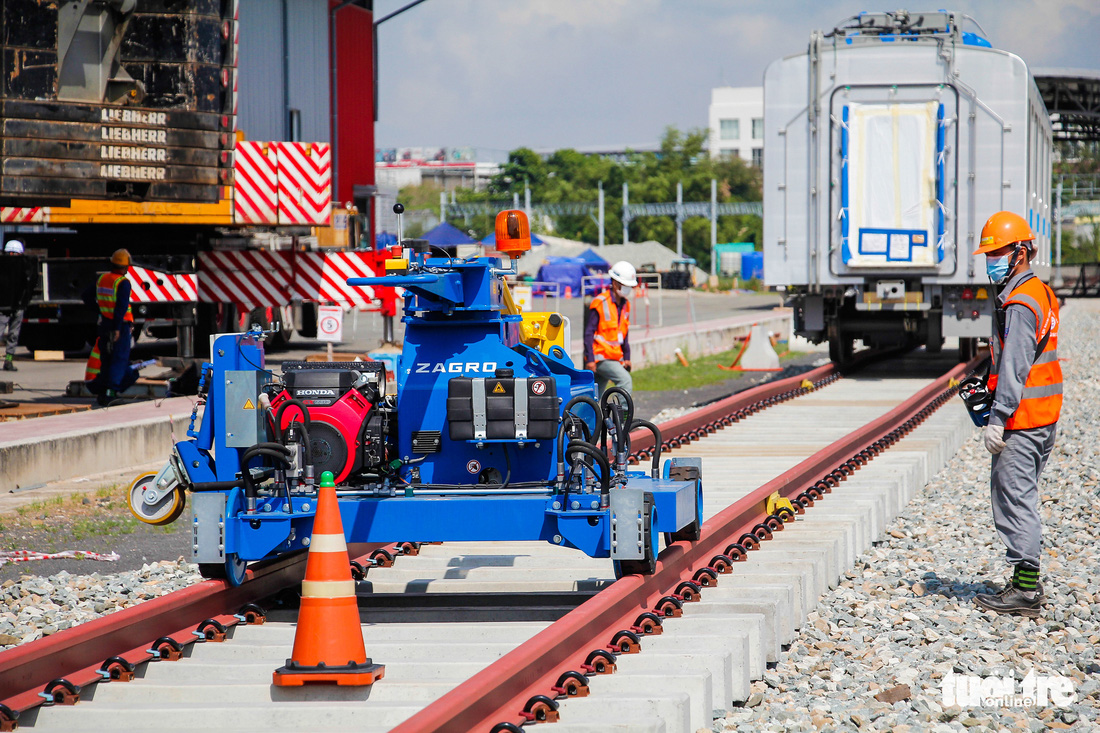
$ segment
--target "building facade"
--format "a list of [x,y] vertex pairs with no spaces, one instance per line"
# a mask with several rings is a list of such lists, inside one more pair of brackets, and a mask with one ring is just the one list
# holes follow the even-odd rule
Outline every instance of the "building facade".
[[739,156],[746,162],[757,167],[763,167],[763,87],[719,87],[713,89],[709,109],[709,145],[712,158]]

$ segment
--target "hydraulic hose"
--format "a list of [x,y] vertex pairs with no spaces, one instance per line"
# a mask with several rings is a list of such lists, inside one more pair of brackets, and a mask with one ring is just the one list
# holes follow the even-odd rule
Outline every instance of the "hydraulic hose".
[[564,452],[566,435],[574,424],[579,424],[584,438],[584,442],[591,444],[591,439],[592,435],[586,422],[574,414],[568,411],[563,414],[563,419],[559,426],[556,440],[557,444],[557,455],[558,475],[560,479],[564,474]]
[[595,425],[597,429],[603,424],[604,417],[604,413],[598,402],[592,398],[585,395],[577,395],[570,399],[566,404],[563,410],[563,414],[571,412],[574,405],[581,403],[589,405],[594,410],[596,421]]
[[291,427],[296,425],[303,435],[302,444],[304,449],[306,464],[313,465],[313,456],[312,445],[308,426],[304,423],[294,418],[288,426],[288,432]]
[[251,459],[261,456],[265,456],[282,462],[284,466],[289,464],[289,449],[277,443],[261,443],[246,449],[242,454],[240,461],[241,478],[246,498],[253,501],[257,498],[257,489],[252,479],[248,464]]
[[[242,486],[245,480],[241,477],[236,479],[224,481],[200,482],[191,484],[189,488],[192,492],[221,491],[225,491]],[[266,480],[273,472],[269,469],[265,469],[260,480]]]
[[620,387],[614,386],[606,390],[600,398],[600,405],[605,408],[612,396],[619,395],[625,404],[627,412],[627,417],[626,424],[632,424],[635,410],[633,400],[629,392]]
[[651,476],[655,479],[659,477],[659,469],[661,453],[662,439],[662,435],[659,428],[653,423],[647,420],[641,419],[635,419],[631,425],[630,431],[637,427],[644,428],[650,431],[654,437],[654,444],[651,468]]
[[303,421],[307,426],[312,422],[306,405],[297,399],[291,398],[280,404],[275,413],[275,423],[276,437],[281,443],[282,437],[281,422],[284,411],[290,407],[297,407],[303,416]]
[[601,487],[601,494],[608,497],[610,488],[610,465],[607,457],[596,448],[590,444],[580,441],[571,441],[565,449],[565,454],[567,458],[574,453],[580,453],[594,459],[601,469],[600,483]]
[[[613,454],[618,459],[622,453],[629,453],[629,435],[625,428],[625,422],[623,418],[623,408],[616,403],[608,403],[608,417],[605,423],[610,421],[615,432],[615,444],[610,446]],[[601,436],[602,440],[601,447],[605,453],[609,446],[608,433],[606,426]]]

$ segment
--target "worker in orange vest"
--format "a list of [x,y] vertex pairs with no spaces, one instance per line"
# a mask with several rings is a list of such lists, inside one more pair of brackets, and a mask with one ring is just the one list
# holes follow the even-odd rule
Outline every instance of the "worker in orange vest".
[[633,288],[637,286],[636,269],[627,261],[619,261],[610,268],[611,287],[592,300],[589,308],[591,312],[585,329],[584,348],[584,358],[585,368],[595,373],[600,395],[612,384],[630,392],[632,388],[629,336],[630,298]]
[[105,406],[137,380],[138,373],[130,364],[129,358],[132,343],[133,317],[130,307],[131,285],[126,275],[132,260],[129,253],[125,248],[114,251],[111,260],[112,269],[97,278],[94,291],[94,302],[99,314],[97,339],[87,362],[85,377],[89,391],[97,396],[97,403]]
[[994,522],[1014,572],[1001,593],[976,595],[975,602],[981,609],[1037,617],[1044,599],[1039,581],[1042,525],[1039,510],[1038,481],[1054,445],[1062,401],[1062,375],[1058,359],[1059,306],[1053,291],[1035,275],[1029,264],[1036,254],[1035,237],[1027,222],[1017,214],[1004,211],[994,214],[985,224],[976,254],[986,254],[987,273],[994,284],[1003,285],[996,299],[988,387],[994,399],[983,437],[985,446],[992,455],[991,493]]

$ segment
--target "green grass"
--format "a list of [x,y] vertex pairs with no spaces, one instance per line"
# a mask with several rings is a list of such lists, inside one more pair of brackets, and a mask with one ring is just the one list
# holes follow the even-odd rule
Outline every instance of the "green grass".
[[[744,373],[723,370],[718,368],[719,364],[727,366],[731,364],[737,353],[736,349],[713,355],[690,359],[691,367],[683,367],[678,361],[668,364],[650,366],[633,372],[633,390],[638,391],[657,391],[677,389],[690,389],[720,383]],[[801,355],[802,352],[790,352],[780,357],[781,363]]]
[[131,517],[124,517],[120,518],[82,518],[74,520],[70,526],[71,538],[76,541],[104,535],[117,535],[133,533],[137,529],[138,519]]

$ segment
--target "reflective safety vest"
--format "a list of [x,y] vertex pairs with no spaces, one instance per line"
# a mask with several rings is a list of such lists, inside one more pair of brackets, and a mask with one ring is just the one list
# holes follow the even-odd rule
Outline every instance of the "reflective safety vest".
[[[1036,356],[1025,383],[1020,403],[1015,413],[1006,421],[1005,428],[1009,430],[1029,429],[1050,425],[1058,421],[1063,397],[1063,380],[1057,353],[1059,322],[1058,300],[1052,291],[1037,277],[1031,277],[1018,285],[1009,295],[1005,302],[1005,308],[1012,304],[1024,305],[1033,312],[1037,321],[1036,341],[1038,345],[1049,335],[1043,348]],[[997,331],[991,345],[992,360],[988,385],[991,392],[995,392],[1004,341],[1003,326],[997,326]]]
[[612,297],[612,291],[608,289],[592,300],[589,308],[594,310],[599,321],[594,337],[593,352],[595,361],[611,360],[620,362],[623,358],[622,344],[627,338],[629,326],[630,305],[629,301],[624,302],[621,314]]
[[[120,283],[126,279],[125,275],[113,272],[108,272],[103,274],[98,278],[96,291],[97,305],[101,316],[109,321],[113,319]],[[132,323],[133,318],[129,304],[127,304],[127,309],[123,320]]]

